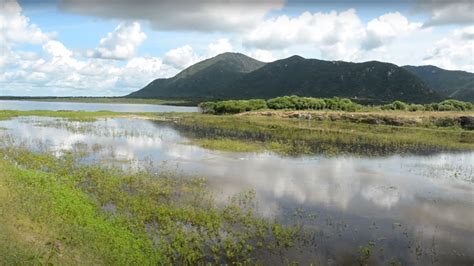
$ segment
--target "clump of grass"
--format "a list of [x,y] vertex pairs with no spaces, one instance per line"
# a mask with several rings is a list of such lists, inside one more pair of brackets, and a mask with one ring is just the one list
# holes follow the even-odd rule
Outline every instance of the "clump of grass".
[[[74,264],[79,262],[89,264],[175,264],[257,262],[258,254],[266,252],[279,252],[293,246],[303,233],[299,228],[287,226],[258,217],[255,210],[255,193],[251,191],[237,195],[224,205],[217,204],[207,191],[204,179],[184,179],[170,172],[155,175],[145,172],[131,174],[115,168],[104,168],[97,165],[80,165],[75,162],[80,159],[74,152],[58,158],[46,153],[33,153],[21,148],[11,146],[0,150],[0,174],[0,197],[12,199],[8,201],[0,201],[1,210],[5,212],[0,219],[3,225],[0,231],[0,248],[0,258],[7,263],[23,263],[26,257],[34,263]],[[25,236],[19,236],[18,223],[31,224],[24,232]],[[11,249],[12,245],[21,249]]]

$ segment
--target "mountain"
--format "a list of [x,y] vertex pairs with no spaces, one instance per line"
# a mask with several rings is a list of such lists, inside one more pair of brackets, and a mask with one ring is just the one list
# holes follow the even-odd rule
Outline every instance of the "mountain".
[[269,98],[286,95],[310,96],[315,97],[331,97],[335,96],[355,98],[365,102],[378,103],[399,100],[422,103],[438,101],[442,98],[419,78],[407,70],[393,64],[373,61],[362,63],[352,63],[340,61],[326,61],[295,56],[269,63],[264,63],[238,53],[224,53],[189,67],[172,78],[155,80],[142,89],[127,96],[137,98],[212,99],[232,99]]
[[463,71],[454,71],[442,69],[431,65],[424,66],[403,66],[403,68],[409,71],[417,76],[429,85],[434,90],[443,96],[460,100],[474,102],[474,73],[471,73]]
[[298,56],[294,56],[270,63],[246,75],[233,84],[231,97],[235,97],[239,95],[244,98],[271,98],[283,95],[291,95],[321,97],[331,97],[336,96],[354,98],[370,102],[383,102],[397,100],[401,100],[413,102],[431,102],[440,98],[424,82],[409,72],[395,65],[373,61],[362,63],[351,63],[340,61],[326,61],[314,59],[308,59]]
[[172,78],[166,79],[157,79],[152,82],[142,89],[127,96],[133,98],[172,98],[176,99],[181,98],[206,98],[213,99],[217,97],[224,97],[221,93],[222,88],[226,88],[248,73],[258,69],[265,65],[264,63],[239,53],[224,53],[212,58],[202,61],[191,66],[181,72]]

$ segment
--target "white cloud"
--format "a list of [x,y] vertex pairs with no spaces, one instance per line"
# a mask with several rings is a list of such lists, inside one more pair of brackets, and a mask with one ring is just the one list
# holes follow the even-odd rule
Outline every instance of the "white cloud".
[[474,26],[469,26],[463,28],[454,30],[446,37],[435,43],[434,47],[428,51],[428,55],[424,59],[424,63],[436,65],[443,68],[456,70],[459,69],[474,72]]
[[54,57],[59,57],[66,58],[72,56],[72,52],[65,47],[61,42],[52,40],[43,45],[43,50],[49,54]]
[[184,45],[184,46],[173,49],[169,51],[164,55],[163,60],[164,63],[172,66],[176,68],[177,69],[183,69],[193,64],[199,60],[198,56],[195,54],[193,48],[189,45]]
[[229,39],[225,38],[220,38],[222,39],[218,39],[216,42],[209,44],[209,45],[207,49],[207,56],[210,57],[227,52],[231,52],[233,51],[233,47],[230,42]]
[[279,55],[283,49],[292,49],[299,55],[303,51],[310,51],[318,57],[334,60],[356,60],[362,57],[364,52],[375,49],[383,49],[395,39],[413,35],[421,29],[422,24],[409,22],[407,18],[398,12],[384,14],[370,21],[365,26],[353,8],[343,12],[315,13],[304,12],[299,16],[292,18],[284,15],[264,21],[246,35],[243,39],[243,45],[247,48],[251,49],[255,48],[264,51],[275,50]]
[[122,60],[132,58],[136,53],[137,49],[143,42],[147,38],[146,34],[141,31],[140,23],[136,22],[130,23],[124,23],[119,25],[115,28],[113,32],[108,33],[106,37],[102,38],[98,47],[93,51],[88,51],[88,56],[93,57],[109,59],[117,59]]
[[354,38],[363,34],[363,28],[361,22],[353,8],[340,13],[334,11],[327,13],[317,13],[303,12],[300,16],[293,18],[284,15],[267,20],[261,23],[245,37],[243,41],[245,46],[268,50],[271,49],[280,49],[296,45],[304,45],[310,44],[316,46],[329,46],[334,45],[340,42],[347,42]]
[[170,77],[176,74],[177,70],[171,66],[164,64],[159,58],[151,57],[137,57],[130,60],[129,61],[124,68],[122,68],[120,73],[120,77],[116,85],[119,87],[124,88],[124,91],[131,92],[130,88],[131,89],[141,88],[150,82],[159,77]]
[[15,1],[5,0],[7,1],[2,0],[0,11],[0,46],[3,50],[4,47],[10,47],[16,44],[26,43],[35,44],[40,44],[50,39],[50,37],[54,36],[54,33],[45,33],[38,27],[34,24],[30,23],[29,19],[21,14],[22,10],[19,4]]
[[256,59],[260,61],[267,62],[271,62],[275,60],[276,60],[276,58],[271,51],[270,51],[258,49],[251,51],[249,54],[249,56]]
[[398,12],[388,13],[381,16],[372,20],[367,24],[366,31],[366,35],[365,39],[362,44],[362,48],[368,50],[376,48],[383,45],[397,37],[406,36],[413,33],[421,28],[422,24],[420,23],[410,23],[407,18],[402,15]]
[[122,0],[115,0],[112,5],[109,0],[100,0],[96,1],[82,0],[60,0],[59,5],[63,10],[79,14],[94,16],[105,18],[113,18],[130,20],[142,20],[150,22],[153,28],[161,30],[179,30],[202,31],[239,31],[253,26],[261,20],[269,11],[283,7],[285,0],[242,0],[238,1],[216,0],[196,0],[191,3],[186,0],[163,0],[159,1],[139,0],[134,1]]

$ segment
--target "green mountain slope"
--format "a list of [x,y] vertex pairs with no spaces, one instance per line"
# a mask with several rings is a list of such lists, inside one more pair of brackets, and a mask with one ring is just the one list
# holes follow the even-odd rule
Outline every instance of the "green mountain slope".
[[403,66],[403,68],[413,73],[425,82],[434,90],[443,96],[460,100],[474,102],[474,73],[471,73],[463,71],[454,71],[442,69],[435,66],[427,65],[425,66]]
[[127,96],[134,98],[172,98],[176,99],[181,98],[207,98],[211,99],[220,93],[221,88],[229,87],[231,83],[242,77],[242,76],[263,66],[265,63],[259,61],[239,53],[225,53],[215,57],[202,61],[189,67],[178,74],[174,77],[169,79],[157,79],[152,82],[142,89]]
[[184,70],[173,78],[167,79],[157,79],[142,89],[127,96],[130,97],[142,98],[207,99],[228,99],[269,98],[286,95],[293,95],[319,97],[331,97],[336,96],[354,98],[373,103],[386,102],[397,100],[422,103],[438,101],[442,98],[435,92],[429,88],[427,84],[410,72],[393,64],[372,61],[363,63],[351,63],[339,61],[327,61],[312,59],[306,59],[299,56],[294,56],[266,64],[241,54],[233,53],[225,53],[196,64]]

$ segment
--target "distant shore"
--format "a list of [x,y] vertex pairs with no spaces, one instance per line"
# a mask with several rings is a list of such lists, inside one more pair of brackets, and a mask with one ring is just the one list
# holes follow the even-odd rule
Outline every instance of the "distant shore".
[[0,100],[10,100],[31,101],[54,102],[68,102],[91,103],[105,103],[136,104],[164,105],[185,106],[198,106],[199,102],[188,100],[161,99],[143,99],[135,98],[113,97],[56,97],[50,96],[40,97],[36,97],[4,96],[0,96]]

